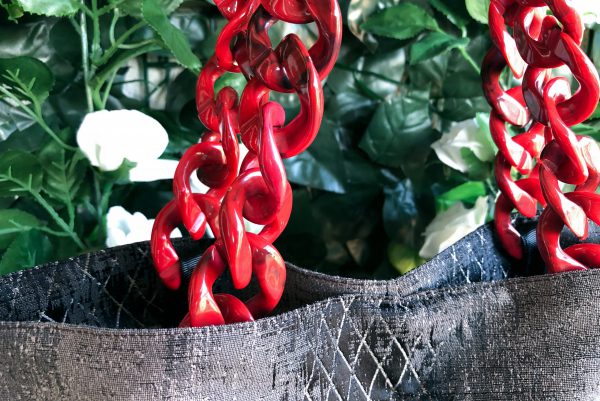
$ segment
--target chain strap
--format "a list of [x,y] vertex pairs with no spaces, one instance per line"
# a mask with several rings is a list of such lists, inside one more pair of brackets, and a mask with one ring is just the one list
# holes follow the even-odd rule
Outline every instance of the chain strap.
[[[493,45],[484,59],[482,73],[484,93],[491,106],[490,130],[499,150],[495,163],[495,176],[501,192],[496,204],[495,225],[501,242],[509,254],[517,259],[522,259],[524,251],[520,234],[512,224],[511,213],[515,209],[522,215],[530,218],[536,216],[539,204],[544,208],[537,229],[538,245],[547,270],[552,273],[600,267],[600,244],[578,244],[563,250],[560,244],[560,234],[565,225],[583,241],[588,237],[588,218],[600,225],[600,196],[595,193],[600,183],[600,149],[595,141],[587,137],[577,135],[569,128],[590,118],[598,104],[600,90],[598,74],[594,66],[581,48],[584,32],[581,17],[568,0],[491,0],[489,14],[489,24]],[[508,65],[513,78],[522,79],[522,85],[506,90],[500,85],[501,75]],[[560,67],[568,68],[578,83],[578,88],[573,94],[568,78],[552,75]],[[561,182],[575,186],[575,191],[563,193]],[[522,132],[512,137],[506,124],[513,126]],[[523,178],[514,180],[515,172]]]
[[[249,321],[270,313],[277,305],[282,295],[286,276],[285,263],[273,244],[287,225],[292,210],[292,192],[282,160],[299,154],[312,143],[319,129],[323,115],[323,97],[322,82],[334,66],[341,44],[341,14],[336,0],[216,0],[215,4],[228,21],[218,37],[215,53],[204,67],[197,82],[196,99],[199,118],[209,131],[201,136],[199,143],[188,149],[180,160],[173,182],[174,199],[161,210],[156,219],[151,239],[152,257],[160,278],[171,289],[180,288],[182,276],[179,258],[170,239],[170,232],[182,223],[195,241],[203,238],[207,223],[215,236],[215,243],[206,250],[192,274],[188,292],[189,312],[180,326],[201,326]],[[295,34],[288,35],[273,49],[267,30],[278,20],[294,24],[315,23],[319,33],[317,40],[309,50]],[[254,276],[259,293],[244,302],[231,294],[213,294],[213,284],[227,269],[230,273],[234,287],[239,290],[247,287]],[[296,94],[300,101],[300,113],[287,123],[283,106],[268,99],[271,91]],[[215,94],[214,83],[226,72],[244,74],[247,84],[240,98],[234,89],[226,87]],[[210,189],[206,194],[193,193],[190,184],[192,173]],[[245,232],[244,219],[265,226],[258,235]],[[240,166],[238,134],[249,151]]]

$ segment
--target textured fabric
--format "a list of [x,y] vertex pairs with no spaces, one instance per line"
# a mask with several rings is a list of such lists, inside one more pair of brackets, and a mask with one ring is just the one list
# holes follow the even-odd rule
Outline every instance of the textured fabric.
[[[417,270],[401,278],[389,281],[366,281],[329,277],[289,265],[285,296],[276,315],[251,323],[195,329],[173,329],[185,312],[185,291],[171,293],[159,284],[150,263],[148,243],[114,248],[0,278],[0,400],[461,400],[590,400],[600,398],[600,272],[590,271],[551,276],[516,277],[541,269],[533,251],[529,260],[539,265],[517,266],[496,247],[490,227],[483,227]],[[207,243],[197,245],[184,240],[177,243],[189,269]],[[598,239],[598,229],[594,228],[590,241]],[[227,289],[231,285],[226,281],[218,284]]]

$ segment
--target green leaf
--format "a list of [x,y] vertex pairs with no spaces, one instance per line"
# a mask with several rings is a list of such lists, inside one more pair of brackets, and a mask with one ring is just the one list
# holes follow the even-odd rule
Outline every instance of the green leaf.
[[371,17],[362,24],[360,28],[372,33],[383,36],[402,40],[411,38],[424,30],[438,30],[439,28],[435,19],[426,12],[426,10],[412,3],[403,3],[386,9],[382,12]]
[[466,0],[466,4],[467,10],[470,16],[477,21],[484,24],[488,24],[488,14],[489,10],[490,0]]
[[456,203],[460,201],[466,204],[474,204],[477,198],[487,195],[485,183],[480,181],[469,181],[450,190],[436,198],[436,209],[438,213],[447,210]]
[[[121,13],[125,15],[130,15],[138,18],[142,17],[142,0],[111,0],[111,4],[115,2],[120,3],[118,7]],[[184,0],[158,0],[158,3],[157,3],[163,12],[168,15],[172,13],[182,4]]]
[[291,182],[313,188],[338,193],[344,193],[354,186],[368,186],[377,185],[379,178],[379,171],[367,159],[354,149],[346,149],[343,144],[346,137],[352,134],[335,122],[328,119],[324,119],[320,131],[312,145],[304,152],[295,157],[284,161],[288,177]]
[[12,273],[50,261],[52,258],[52,246],[47,236],[36,230],[31,230],[20,234],[14,239],[4,254],[0,262],[0,275]]
[[468,176],[474,179],[480,180],[484,180],[488,178],[491,174],[491,168],[490,163],[486,162],[480,160],[471,149],[467,148],[462,148],[460,152],[463,159],[467,164]]
[[228,86],[233,88],[237,92],[240,97],[247,83],[247,81],[243,74],[239,74],[226,72],[220,77],[219,77],[215,83],[214,88],[215,93],[219,93],[220,90]]
[[77,0],[17,0],[24,11],[34,14],[58,17],[69,16],[74,14],[80,9],[80,2]]
[[60,201],[67,205],[71,204],[77,193],[85,176],[86,171],[85,160],[85,156],[79,152],[77,152],[67,158],[64,149],[54,142],[52,142],[39,153],[40,162],[44,171],[44,176],[43,187],[45,192],[55,199]]
[[452,49],[464,47],[469,43],[469,38],[457,38],[442,32],[429,32],[418,41],[412,45],[410,53],[410,59],[413,64],[429,59]]
[[596,141],[600,141],[600,122],[596,121],[591,121],[590,124],[580,124],[572,128],[574,132],[578,135],[593,137]]
[[15,150],[8,150],[0,155],[0,197],[5,197],[24,196],[34,192],[39,192],[42,186],[43,176],[42,170],[37,158],[33,155],[27,152]]
[[191,47],[184,33],[169,22],[167,15],[159,0],[142,0],[142,12],[144,20],[154,29],[161,38],[164,44],[173,54],[178,62],[183,66],[196,73],[200,71],[201,63],[197,56],[192,52]]
[[395,243],[391,243],[388,248],[388,257],[390,262],[400,274],[404,275],[413,270],[425,261],[421,258],[420,258],[417,251],[402,244]]
[[452,0],[453,1],[435,0],[429,0],[429,4],[434,8],[443,14],[447,17],[449,21],[459,28],[464,29],[468,23],[468,19],[469,15],[466,9],[465,4],[460,1]]
[[418,203],[414,192],[414,188],[411,181],[406,179],[399,182],[392,188],[385,188],[384,192],[385,198],[382,212],[384,228],[389,238],[395,241],[399,241],[416,245],[414,240],[418,240],[416,229],[419,219],[419,214]]
[[11,92],[19,97],[28,99],[32,96],[41,101],[46,98],[53,87],[54,83],[54,77],[51,70],[41,61],[31,57],[22,56],[11,58],[0,58],[0,83],[9,87]]
[[430,145],[436,138],[432,125],[429,110],[429,92],[413,92],[408,94],[383,102],[376,111],[359,145],[369,156],[375,162],[392,167],[402,167],[406,174],[411,168],[424,162],[431,150]]
[[29,231],[38,227],[40,224],[39,220],[33,215],[17,209],[5,209],[0,211],[0,249],[5,249],[14,240],[16,236],[23,232]]
[[22,7],[18,4],[15,3],[5,4],[2,3],[2,0],[0,0],[0,7],[4,8],[7,11],[8,15],[10,21],[17,21],[18,19],[19,18],[23,16],[23,11]]

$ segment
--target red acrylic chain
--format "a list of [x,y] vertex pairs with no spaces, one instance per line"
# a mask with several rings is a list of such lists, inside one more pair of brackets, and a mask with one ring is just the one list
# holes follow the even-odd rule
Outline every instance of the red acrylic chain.
[[[152,256],[161,280],[171,289],[178,289],[183,281],[179,257],[169,237],[174,228],[183,223],[193,239],[200,239],[209,224],[216,241],[206,250],[192,273],[188,292],[189,312],[180,326],[201,326],[249,321],[270,313],[282,297],[286,274],[284,261],[273,245],[288,223],[292,206],[292,191],[287,179],[282,160],[299,154],[311,144],[319,129],[323,115],[323,97],[322,82],[334,66],[341,44],[341,14],[336,0],[216,0],[215,4],[228,21],[217,39],[215,55],[206,63],[198,79],[196,97],[199,118],[209,131],[202,136],[200,142],[187,150],[181,159],[173,181],[174,198],[157,216],[152,235]],[[278,21],[296,24],[315,23],[320,37],[308,50],[295,34],[288,35],[273,49],[268,33],[269,28]],[[215,281],[228,269],[235,289],[247,288],[254,276],[259,293],[244,302],[231,294],[212,294]],[[270,91],[296,94],[300,102],[300,112],[286,124],[286,116],[282,106],[269,100]],[[215,82],[226,72],[243,74],[248,82],[240,98],[232,88],[226,87],[215,95]],[[194,193],[190,184],[192,174],[211,189],[205,194]],[[264,227],[259,234],[246,233],[244,219]],[[240,160],[238,136],[249,151],[244,160]]]
[[[563,250],[560,244],[560,233],[565,225],[583,241],[588,235],[588,219],[600,224],[600,196],[595,193],[600,183],[600,150],[597,143],[592,139],[575,135],[571,127],[588,119],[597,107],[600,94],[599,76],[594,66],[580,47],[584,34],[584,28],[581,17],[568,0],[491,0],[489,15],[489,26],[494,45],[484,59],[482,73],[484,93],[492,108],[490,130],[499,150],[495,165],[495,174],[501,194],[498,198],[495,215],[495,224],[500,240],[509,254],[518,259],[523,258],[523,247],[520,234],[512,225],[511,214],[514,209],[526,217],[535,217],[540,204],[544,209],[539,221],[537,235],[540,252],[549,273],[600,267],[600,246],[593,244],[578,244]],[[522,85],[508,90],[501,87],[500,78],[507,65],[515,78],[522,79]],[[563,77],[552,77],[558,67],[567,67],[580,85],[573,94],[568,80]],[[513,137],[506,128],[509,123],[524,132]],[[575,185],[574,192],[564,194],[560,183]],[[523,178],[514,180],[515,171]]]

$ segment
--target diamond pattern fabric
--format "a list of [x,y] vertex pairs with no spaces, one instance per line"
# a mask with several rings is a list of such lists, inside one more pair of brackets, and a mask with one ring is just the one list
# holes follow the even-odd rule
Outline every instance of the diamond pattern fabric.
[[[517,266],[500,251],[490,227],[485,226],[407,276],[392,281],[365,281],[326,276],[290,265],[284,298],[276,315],[250,323],[194,329],[174,328],[185,312],[185,291],[171,292],[160,285],[151,266],[147,242],[114,248],[0,277],[0,400],[463,400],[588,400],[600,398],[600,313],[598,293],[600,272],[590,271],[551,276],[523,276],[519,273],[539,270],[540,266]],[[184,240],[177,242],[187,270],[208,242],[197,244]],[[218,285],[227,292],[231,286],[226,280]],[[599,240],[597,226],[589,240]]]

